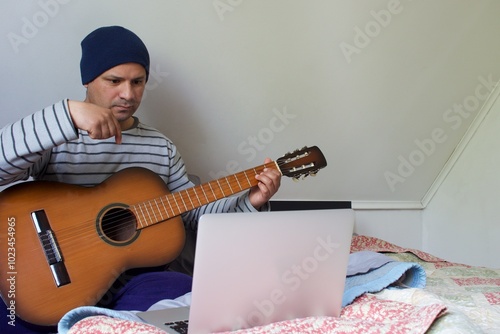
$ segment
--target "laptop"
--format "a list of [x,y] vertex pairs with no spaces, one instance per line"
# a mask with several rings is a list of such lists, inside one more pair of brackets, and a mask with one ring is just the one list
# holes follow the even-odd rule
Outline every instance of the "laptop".
[[142,312],[137,314],[146,322],[152,324],[170,333],[186,333],[170,327],[180,327],[177,322],[188,320],[188,333],[209,333],[255,327],[290,319],[314,316],[339,316],[344,288],[354,221],[353,211],[349,209],[331,210],[285,211],[250,213],[205,214],[201,217],[199,223],[194,265],[191,307],[185,307]]

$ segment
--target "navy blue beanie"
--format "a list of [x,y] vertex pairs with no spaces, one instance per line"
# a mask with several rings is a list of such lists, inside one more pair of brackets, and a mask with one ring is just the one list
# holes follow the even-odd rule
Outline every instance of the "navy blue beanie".
[[81,42],[82,54],[80,65],[82,84],[87,84],[109,69],[118,65],[131,62],[140,64],[145,68],[147,79],[149,75],[150,60],[148,51],[145,45],[137,35],[129,30],[119,26],[111,26],[107,27],[102,27],[95,30],[85,37]]

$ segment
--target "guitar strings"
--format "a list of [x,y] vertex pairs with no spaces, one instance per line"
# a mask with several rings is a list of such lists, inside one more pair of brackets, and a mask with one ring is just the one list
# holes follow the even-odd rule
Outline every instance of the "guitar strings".
[[[242,180],[225,178],[211,181],[207,183],[177,192],[161,196],[158,200],[163,199],[168,205],[159,206],[154,199],[147,200],[116,211],[109,214],[106,218],[113,222],[112,226],[107,227],[106,236],[112,235],[113,236],[119,235],[124,231],[130,230],[130,225],[133,224],[135,229],[141,229],[159,222],[171,219],[194,208],[214,201],[220,198],[227,197],[244,190],[250,188],[253,184],[246,174],[252,171],[256,175],[265,168],[271,167],[271,162],[239,173],[244,173],[247,180],[245,186],[241,186]],[[78,226],[72,226],[64,227],[56,231],[56,238],[59,244],[79,240],[89,239],[86,246],[91,247],[93,242],[98,243],[103,241],[99,238],[88,238],[95,235],[99,222],[95,219],[80,223]],[[152,221],[153,217],[146,217],[143,211],[147,210],[152,207],[156,207],[157,211],[162,219],[149,224],[147,220]],[[203,193],[202,198],[198,197],[194,204],[192,200],[187,203],[185,199],[189,198],[189,192],[195,192],[196,188]],[[70,255],[71,248],[65,249],[66,255]],[[214,188],[219,190],[221,194],[217,195],[214,191]],[[224,187],[226,184],[228,187],[225,194]],[[35,244],[33,251],[37,251],[38,249]],[[49,257],[53,255],[49,250],[48,252]],[[221,185],[223,179],[227,182]],[[257,180],[253,179],[256,185]],[[169,212],[175,212],[171,215]],[[154,220],[158,220],[157,216]],[[141,224],[141,220],[145,224]]]
[[[283,169],[282,166],[287,164],[286,162],[282,163],[278,162],[269,163],[235,174],[234,179],[223,178],[177,192],[167,194],[156,199],[151,199],[111,212],[106,218],[112,222],[112,226],[106,226],[106,236],[116,236],[131,229],[131,224],[134,225],[135,232],[145,227],[177,217],[183,213],[221,198],[230,196],[249,188],[258,182],[254,179],[250,179],[246,174],[252,170],[253,177],[258,174],[265,168],[275,168],[277,165],[285,176],[291,169]],[[72,226],[64,227],[56,231],[56,239],[59,244],[70,242],[77,240],[89,242],[85,245],[92,248],[92,242],[97,244],[102,242],[102,238],[88,238],[96,235],[96,229],[99,229],[99,221],[95,218],[81,223],[77,226]],[[203,196],[197,198],[194,204],[189,196],[189,191],[194,191],[196,196],[196,189],[202,192]],[[150,216],[146,217],[144,210],[149,212],[148,208],[156,208],[161,218]],[[238,174],[245,174],[246,183],[243,187],[240,182],[244,179],[235,178]],[[63,257],[69,255],[73,249],[71,247],[64,250]],[[213,188],[218,188],[221,193],[220,197],[216,195]],[[224,185],[228,185],[229,194],[224,193]],[[157,203],[157,200],[164,200],[161,206]],[[38,247],[34,246],[32,251],[38,251]],[[221,186],[221,180],[225,180],[225,184]],[[213,193],[210,196],[206,193]],[[55,255],[49,252],[50,256]],[[103,223],[101,219],[101,229]],[[175,199],[176,195],[179,199]]]

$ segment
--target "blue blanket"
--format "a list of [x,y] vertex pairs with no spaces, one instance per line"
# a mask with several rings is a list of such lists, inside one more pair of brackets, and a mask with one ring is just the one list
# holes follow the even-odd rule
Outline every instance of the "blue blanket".
[[350,254],[349,263],[343,296],[342,307],[349,305],[358,297],[365,293],[371,293],[378,292],[385,288],[391,287],[396,288],[403,288],[407,287],[418,288],[424,288],[426,284],[426,276],[424,268],[417,263],[403,262],[396,261],[385,255],[379,253],[368,251],[362,251]]

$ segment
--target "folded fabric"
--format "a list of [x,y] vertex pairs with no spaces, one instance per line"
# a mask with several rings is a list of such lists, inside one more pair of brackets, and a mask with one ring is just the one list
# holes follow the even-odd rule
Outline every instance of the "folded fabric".
[[[385,255],[373,252],[363,251],[362,254],[351,253],[349,263],[353,257],[352,265],[350,269],[351,273],[358,272],[357,274],[346,277],[345,285],[342,303],[342,308],[353,302],[356,298],[366,293],[371,293],[378,292],[390,286],[401,287],[424,288],[426,284],[426,276],[424,268],[420,265],[416,263],[403,262],[395,261]],[[353,268],[355,263],[359,264],[358,268]]]
[[374,269],[378,268],[387,263],[395,260],[385,255],[378,253],[370,251],[360,251],[349,254],[349,258],[347,272],[347,276],[352,276],[357,274],[366,273]]
[[141,319],[137,316],[135,311],[118,311],[99,307],[89,306],[82,306],[74,309],[65,314],[58,324],[58,334],[66,334],[71,327],[79,321],[88,317],[100,315],[109,317],[135,321],[141,321]]
[[167,332],[153,325],[141,322],[120,319],[104,316],[90,316],[83,319],[71,327],[67,334],[123,334],[127,333],[132,334],[167,334]]
[[[66,334],[70,329],[74,325],[79,321],[89,317],[100,316],[104,316],[119,319],[140,322],[144,321],[137,315],[138,311],[120,311],[108,309],[100,307],[88,306],[82,306],[74,309],[65,314],[58,324],[58,334]],[[148,310],[154,310],[186,306],[190,305],[191,297],[191,292],[190,292],[175,299],[168,299],[162,300],[152,305]]]

